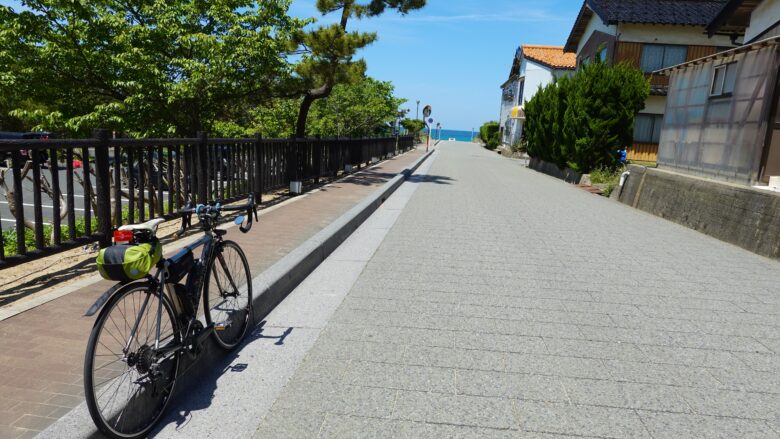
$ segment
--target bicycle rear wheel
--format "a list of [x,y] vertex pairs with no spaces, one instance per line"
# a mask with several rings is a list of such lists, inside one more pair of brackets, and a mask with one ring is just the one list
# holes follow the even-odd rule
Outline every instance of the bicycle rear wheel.
[[245,255],[239,246],[231,241],[223,241],[214,249],[214,255],[207,268],[203,294],[205,316],[207,324],[214,324],[216,342],[225,349],[232,349],[241,342],[252,319],[252,283],[248,263]]
[[[84,372],[85,397],[90,414],[98,429],[107,436],[117,438],[137,438],[146,435],[161,416],[171,397],[178,370],[179,356],[177,352],[161,355],[160,349],[180,344],[180,334],[173,309],[166,298],[152,288],[149,282],[128,284],[114,295],[101,313],[92,330],[85,357]],[[160,321],[159,350],[155,348],[158,311],[161,299],[163,308]],[[129,344],[132,328],[137,326],[135,336]]]

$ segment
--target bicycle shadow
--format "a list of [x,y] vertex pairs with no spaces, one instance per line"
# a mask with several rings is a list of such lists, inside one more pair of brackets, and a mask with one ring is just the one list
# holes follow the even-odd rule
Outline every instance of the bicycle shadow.
[[211,408],[218,385],[218,380],[228,373],[242,373],[249,367],[249,363],[240,361],[244,349],[250,344],[258,340],[265,339],[276,340],[272,345],[283,346],[287,337],[294,331],[292,327],[285,329],[280,335],[266,334],[266,321],[262,321],[250,329],[243,342],[232,351],[226,352],[219,347],[210,339],[205,343],[203,352],[193,361],[185,362],[180,367],[180,371],[173,398],[164,415],[149,435],[153,437],[165,430],[169,430],[172,425],[175,431],[187,434],[185,430],[195,413]]

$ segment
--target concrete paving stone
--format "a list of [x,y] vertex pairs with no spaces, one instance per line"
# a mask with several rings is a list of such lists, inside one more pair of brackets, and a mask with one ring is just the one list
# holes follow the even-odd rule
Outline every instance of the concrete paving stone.
[[397,327],[369,326],[364,331],[362,335],[364,341],[369,341],[379,343],[440,347],[454,347],[454,339],[456,332],[436,329]]
[[640,345],[639,347],[650,362],[664,364],[676,364],[692,366],[719,368],[745,368],[744,364],[739,360],[745,355],[753,355],[739,352],[734,353],[723,351],[704,349]]
[[620,383],[615,381],[603,380],[596,380],[576,378],[560,378],[561,382],[570,401],[575,404],[585,404],[623,408],[629,408],[628,399]]
[[625,343],[614,343],[595,341],[545,338],[544,340],[550,354],[564,356],[570,356],[601,359],[619,359],[629,361],[641,361],[647,358],[645,354],[636,345]]
[[513,401],[505,398],[494,398],[464,395],[456,395],[433,393],[399,391],[393,414],[393,419],[397,419],[444,424],[451,424],[502,429],[511,428],[515,423],[513,416]]
[[759,339],[767,338],[772,339],[780,339],[780,326],[759,325],[742,323],[705,322],[696,322],[700,332],[708,334],[725,335],[751,337]]
[[780,338],[758,338],[757,341],[770,350],[776,354],[780,354]]
[[506,370],[512,372],[549,375],[563,377],[579,377],[586,378],[607,379],[611,376],[603,361],[598,359],[532,354],[507,354],[506,359]]
[[565,301],[566,310],[574,312],[595,313],[604,314],[625,315],[634,316],[643,314],[636,305],[628,304],[621,304],[600,302],[578,301]]
[[723,369],[710,369],[709,373],[720,382],[722,388],[752,392],[762,392],[780,394],[780,374],[772,372],[763,372],[744,369],[739,370]]
[[577,312],[534,309],[530,314],[529,319],[535,321],[541,322],[574,324],[604,326],[611,327],[615,326],[613,320],[607,314],[591,313],[585,313]]
[[33,415],[25,414],[11,424],[12,427],[22,428],[32,430],[41,431],[56,421],[56,418],[52,418]]
[[540,432],[586,436],[647,438],[651,437],[634,410],[562,403],[547,403],[527,401],[519,401],[515,407],[515,412],[520,428],[524,430]]
[[380,343],[359,341],[341,340],[319,340],[309,353],[316,358],[333,358],[345,360],[361,360],[391,363],[402,363],[405,349],[403,345],[386,344]]
[[295,373],[297,378],[303,381],[333,382],[340,382],[344,377],[349,361],[348,360],[329,358],[323,358],[315,356],[307,356],[299,366]]
[[507,354],[502,352],[445,348],[424,346],[410,346],[406,349],[404,360],[405,364],[464,369],[503,371],[506,367]]
[[[700,332],[699,322],[692,321],[673,318],[667,318],[643,316],[634,317],[632,316],[612,315],[611,317],[616,327],[641,329],[666,331],[689,332]],[[713,322],[704,322],[708,324]]]
[[745,418],[764,419],[769,420],[779,415],[780,401],[780,395],[774,394],[714,389],[686,388],[679,390],[681,394],[696,413],[703,415],[723,416]]
[[720,439],[743,438],[777,438],[779,434],[771,429],[768,424],[762,421],[732,418],[646,411],[637,411],[643,422],[655,439]]
[[292,380],[274,403],[274,409],[300,409],[305,411],[324,412],[373,417],[386,417],[390,416],[397,391],[392,389],[353,386],[332,382],[327,383],[307,382]]
[[757,371],[780,373],[780,355],[756,353],[746,353],[741,352],[732,354],[735,356],[750,368]]
[[316,438],[319,433],[325,419],[327,413],[312,411],[305,411],[292,408],[284,409],[272,409],[263,420],[252,438],[257,439],[287,438],[292,439],[307,439]]
[[547,354],[546,346],[541,337],[530,337],[515,335],[493,334],[474,332],[456,332],[454,336],[455,347],[462,349],[473,349],[497,351],[515,353],[528,353]]
[[456,373],[457,381],[457,391],[461,394],[542,401],[568,401],[559,378],[550,376],[500,372],[467,370],[457,369]]
[[631,328],[600,327],[580,325],[579,330],[584,339],[588,340],[620,343],[643,344],[669,346],[673,344],[672,337],[666,331],[646,330]]
[[710,373],[711,369],[700,367],[671,364],[663,364],[643,362],[612,360],[605,360],[606,371],[617,381],[642,383],[711,388],[716,388],[721,386],[720,382]]
[[653,384],[633,383],[621,383],[621,387],[628,403],[627,407],[637,409],[652,410],[670,412],[689,413],[692,411],[686,400],[682,395],[681,388],[676,386],[670,386]]
[[454,369],[404,365],[353,361],[347,367],[343,379],[345,383],[353,385],[417,391],[426,391],[442,393],[456,393],[455,378],[456,374]]
[[718,335],[714,335],[695,333],[687,333],[671,332],[667,334],[672,338],[674,345],[683,347],[740,352],[750,352],[773,353],[769,348],[755,339],[746,337]]

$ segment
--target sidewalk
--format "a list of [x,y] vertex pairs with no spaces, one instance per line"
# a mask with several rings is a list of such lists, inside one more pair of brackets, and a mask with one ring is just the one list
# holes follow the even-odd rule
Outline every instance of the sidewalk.
[[[0,322],[0,428],[0,438],[32,437],[83,401],[82,372],[84,349],[95,317],[82,317],[85,311],[101,293],[111,286],[111,282],[102,281]],[[341,180],[264,212],[249,234],[243,235],[236,227],[229,230],[227,238],[238,242],[246,252],[253,276],[259,274],[347,211],[422,155],[424,148],[394,158],[351,177]]]
[[256,430],[255,439],[385,437],[410,438],[779,438],[780,434],[780,264],[684,227],[591,194],[469,144],[442,142],[427,174],[404,184],[419,187],[384,236],[355,276],[324,325],[298,321],[301,307],[291,307],[295,292],[275,311],[290,310],[268,320],[276,328],[296,327],[284,343],[289,348],[306,341],[298,328],[323,328],[278,394],[252,393],[253,399],[274,398],[273,405]]

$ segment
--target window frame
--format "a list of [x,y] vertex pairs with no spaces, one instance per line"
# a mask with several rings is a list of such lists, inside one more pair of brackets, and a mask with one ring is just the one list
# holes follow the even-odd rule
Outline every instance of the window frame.
[[[725,91],[726,85],[726,79],[728,76],[729,68],[737,68],[738,61],[732,61],[728,62],[722,63],[713,67],[709,90],[709,98],[712,99],[730,97],[733,95],[734,90]],[[718,92],[714,91],[719,70],[723,72]],[[737,77],[735,79],[735,86]]]
[[[672,44],[644,43],[643,42],[640,54],[639,64],[640,70],[644,73],[651,73],[658,70],[674,66],[680,64],[673,64],[666,67],[663,62],[666,57],[666,52],[668,48],[684,48],[685,52],[685,55],[681,63],[683,63],[687,60],[689,49],[690,49],[688,45]],[[661,66],[657,68],[646,70],[642,64],[646,48],[650,47],[658,47],[662,48],[661,61]]]
[[[660,127],[662,127],[663,121],[663,114],[653,113],[638,113],[637,118],[640,116],[646,116],[651,118],[650,133],[650,139],[638,139],[634,136],[633,141],[634,143],[651,144],[660,144]],[[656,125],[657,123],[659,128],[658,133],[658,139],[657,141],[653,139],[654,134],[656,131]],[[635,122],[635,128],[636,126],[636,120]]]

